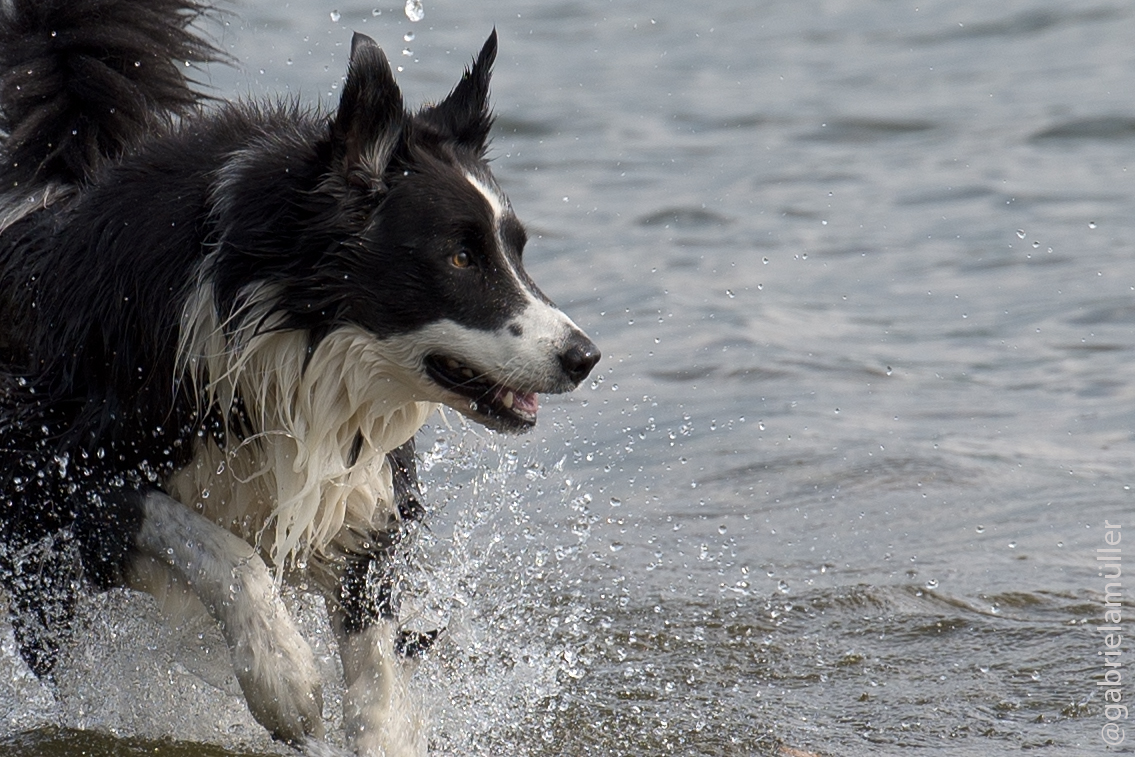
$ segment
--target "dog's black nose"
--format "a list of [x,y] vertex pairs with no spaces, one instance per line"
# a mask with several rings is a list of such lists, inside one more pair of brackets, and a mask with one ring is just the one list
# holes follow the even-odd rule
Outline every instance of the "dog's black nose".
[[561,367],[567,376],[576,384],[586,378],[600,359],[601,354],[596,345],[582,333],[577,333],[572,336],[560,358]]

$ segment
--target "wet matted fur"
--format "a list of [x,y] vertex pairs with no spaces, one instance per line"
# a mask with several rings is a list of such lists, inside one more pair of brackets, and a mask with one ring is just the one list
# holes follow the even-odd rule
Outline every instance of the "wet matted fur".
[[492,122],[487,91],[497,42],[494,31],[452,92],[436,104],[407,111],[387,59],[372,39],[356,33],[339,107],[330,114],[292,104],[210,103],[191,88],[186,65],[222,58],[190,25],[209,8],[184,0],[10,0],[0,5],[0,127],[5,133],[0,169],[0,479],[0,565],[21,653],[36,674],[50,677],[81,586],[131,585],[160,595],[187,586],[220,624],[251,711],[274,736],[298,745],[318,743],[323,733],[320,687],[312,655],[279,598],[279,580],[311,578],[326,598],[346,674],[345,724],[358,755],[416,755],[426,750],[420,720],[405,705],[405,661],[430,640],[400,631],[394,574],[397,549],[423,514],[414,467],[413,434],[442,403],[497,431],[521,432],[535,424],[539,393],[571,391],[600,359],[594,344],[534,285],[521,264],[526,235],[485,159]]

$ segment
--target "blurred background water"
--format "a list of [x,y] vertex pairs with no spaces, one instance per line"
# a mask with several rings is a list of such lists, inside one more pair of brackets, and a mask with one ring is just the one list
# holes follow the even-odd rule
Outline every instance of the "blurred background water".
[[[434,507],[415,571],[408,620],[449,631],[417,673],[437,755],[741,755],[775,753],[780,743],[840,756],[928,751],[977,756],[1024,748],[1057,755],[1100,754],[1103,584],[1095,559],[1105,520],[1133,527],[1135,292],[1135,102],[1135,7],[1115,0],[959,0],[505,1],[426,0],[416,23],[395,3],[245,0],[207,28],[241,63],[201,75],[219,97],[293,96],[331,108],[342,82],[352,29],[371,34],[386,48],[410,103],[443,97],[495,24],[501,39],[495,77],[494,170],[530,230],[529,271],[605,351],[594,380],[570,397],[546,398],[541,427],[523,439],[498,438],[449,416],[420,435],[421,469]],[[147,598],[113,593],[84,603],[84,629],[55,690],[38,684],[17,659],[9,629],[0,640],[0,751],[18,756],[275,753],[241,702],[219,635],[205,620],[167,628]],[[331,677],[335,663],[317,602],[290,597]],[[329,686],[327,716],[336,722],[337,691]]]

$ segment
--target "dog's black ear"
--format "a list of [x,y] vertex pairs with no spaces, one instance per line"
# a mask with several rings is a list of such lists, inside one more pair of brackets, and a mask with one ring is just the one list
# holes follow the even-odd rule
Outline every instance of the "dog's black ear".
[[353,37],[348,72],[337,112],[331,123],[331,136],[336,163],[352,185],[377,190],[382,188],[382,178],[399,139],[405,115],[402,94],[396,82],[388,59],[372,38],[356,32]]
[[466,70],[462,78],[451,93],[441,102],[422,111],[420,116],[435,128],[445,137],[481,155],[486,151],[493,119],[489,106],[489,87],[492,66],[497,55],[497,35],[495,27],[471,67]]

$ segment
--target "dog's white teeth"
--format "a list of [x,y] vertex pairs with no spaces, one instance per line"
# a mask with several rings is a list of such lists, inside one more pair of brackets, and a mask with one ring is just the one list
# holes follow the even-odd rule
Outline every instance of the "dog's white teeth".
[[473,370],[469,368],[462,368],[461,371],[461,375],[467,378],[473,378],[474,374]]
[[461,366],[456,360],[452,359],[448,359],[446,364],[449,369],[456,370]]
[[508,391],[505,395],[502,401],[503,406],[507,409],[512,409],[514,402],[514,392]]

